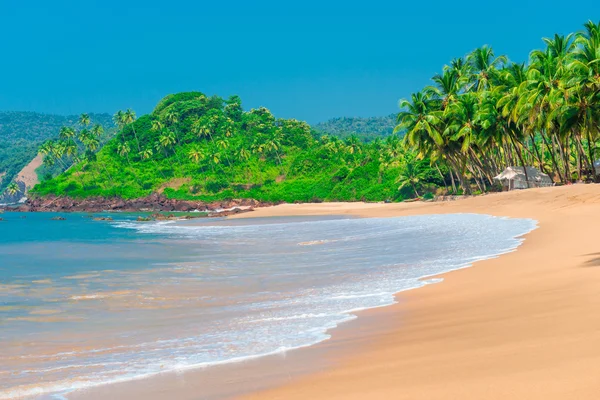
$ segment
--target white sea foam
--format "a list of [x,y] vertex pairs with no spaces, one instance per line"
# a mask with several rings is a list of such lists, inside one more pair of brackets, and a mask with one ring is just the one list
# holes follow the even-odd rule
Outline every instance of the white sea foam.
[[[164,265],[143,282],[144,274],[136,273],[137,285],[166,285],[170,282],[180,289],[198,293],[196,299],[183,294],[168,312],[150,311],[140,316],[136,314],[114,327],[113,338],[127,338],[128,342],[107,348],[87,350],[32,362],[29,368],[32,383],[44,370],[46,384],[29,387],[21,385],[24,376],[17,374],[21,381],[14,386],[5,376],[0,379],[6,389],[0,390],[0,396],[34,395],[133,379],[173,370],[182,370],[244,360],[313,345],[330,338],[329,331],[340,324],[355,318],[355,311],[393,304],[395,293],[442,281],[431,276],[468,266],[474,262],[515,250],[522,241],[522,236],[536,227],[535,221],[466,214],[378,219],[357,219],[274,223],[264,224],[249,221],[240,226],[193,226],[170,223],[146,223],[116,222],[117,227],[137,230],[141,235],[158,235],[166,240],[177,239],[176,245],[195,249],[195,253],[184,261],[195,265],[184,270],[176,259],[171,267],[178,272],[170,272]],[[163,327],[151,322],[162,319],[169,321]],[[107,314],[104,318],[122,318],[121,314]],[[139,337],[143,339],[137,343],[128,339]],[[76,306],[91,302],[70,302]],[[302,243],[319,244],[298,247]]]

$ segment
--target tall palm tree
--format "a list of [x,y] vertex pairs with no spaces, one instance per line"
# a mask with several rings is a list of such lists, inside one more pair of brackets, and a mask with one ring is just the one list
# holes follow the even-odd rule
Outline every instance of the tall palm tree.
[[493,81],[497,78],[498,71],[507,61],[506,56],[500,56],[496,57],[492,48],[488,46],[484,46],[473,51],[467,58],[467,62],[470,67],[472,72],[471,83],[470,87],[476,91],[481,91],[489,89],[493,85]]
[[125,125],[130,125],[134,134],[138,150],[138,152],[141,152],[140,142],[137,135],[135,128],[134,123],[136,119],[136,115],[134,111],[130,109],[128,109],[124,112],[123,117],[123,121]]

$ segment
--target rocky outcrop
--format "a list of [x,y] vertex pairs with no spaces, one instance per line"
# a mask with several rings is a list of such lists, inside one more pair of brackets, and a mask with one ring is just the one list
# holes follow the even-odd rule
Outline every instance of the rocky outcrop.
[[81,212],[122,211],[135,212],[140,211],[161,212],[177,212],[204,211],[208,213],[217,213],[221,215],[228,215],[252,208],[275,205],[275,203],[261,202],[251,199],[236,199],[209,203],[198,201],[194,201],[170,199],[160,194],[153,194],[147,197],[129,200],[118,198],[92,197],[84,199],[76,199],[64,197],[49,196],[29,199],[26,203],[16,207],[17,211],[30,212],[28,211]]

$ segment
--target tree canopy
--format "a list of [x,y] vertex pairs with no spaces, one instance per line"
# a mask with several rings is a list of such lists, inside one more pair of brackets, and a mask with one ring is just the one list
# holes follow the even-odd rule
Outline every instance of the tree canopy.
[[[217,96],[210,97],[198,92],[186,92],[167,96],[159,102],[152,113],[137,118],[132,110],[118,111],[113,118],[120,132],[95,155],[83,159],[60,176],[43,182],[34,189],[36,195],[56,194],[79,198],[93,196],[136,198],[160,191],[171,198],[198,199],[208,201],[235,198],[251,198],[268,201],[378,200],[406,198],[414,194],[412,185],[399,191],[398,176],[404,151],[400,139],[395,135],[366,144],[353,135],[343,140],[336,137],[314,135],[309,125],[298,120],[277,118],[265,107],[244,111],[239,96],[224,99]],[[424,175],[419,187],[441,185],[444,173],[429,168],[428,161],[413,160]],[[74,133],[68,132],[64,135],[67,140]]]
[[482,192],[493,186],[493,177],[507,166],[534,166],[547,173],[558,183],[569,183],[577,180],[597,181],[594,163],[597,159],[597,145],[600,120],[600,24],[589,21],[581,32],[544,39],[545,48],[531,52],[528,64],[511,63],[507,57],[496,55],[491,47],[483,46],[464,57],[455,59],[433,78],[431,85],[401,101],[397,130],[406,130],[405,144],[421,156],[447,166],[458,179],[464,192],[470,194],[474,183]]
[[[60,127],[75,128],[78,124],[78,117],[36,113],[32,112],[0,112],[0,194],[2,194],[14,180],[19,172],[37,155],[40,145],[48,139],[58,139]],[[109,114],[89,114],[90,121],[105,126],[107,131],[111,131],[112,123]],[[63,171],[57,166],[53,168],[42,168],[39,172],[40,177],[46,176],[54,176]],[[101,141],[106,141],[109,132],[101,137]]]

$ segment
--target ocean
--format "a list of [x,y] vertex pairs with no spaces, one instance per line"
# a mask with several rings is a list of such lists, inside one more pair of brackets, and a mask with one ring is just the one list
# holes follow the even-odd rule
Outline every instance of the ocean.
[[356,317],[355,311],[393,304],[396,293],[441,281],[430,277],[517,249],[524,235],[536,227],[535,220],[512,219],[470,214],[436,215],[387,218],[298,217],[239,219],[206,219],[172,222],[135,222],[136,214],[111,214],[115,221],[93,221],[87,213],[63,214],[66,220],[52,220],[58,213],[4,213],[0,225],[0,399],[30,396],[49,398],[94,385],[119,382],[164,372],[228,363],[309,346],[328,339],[333,328]]

